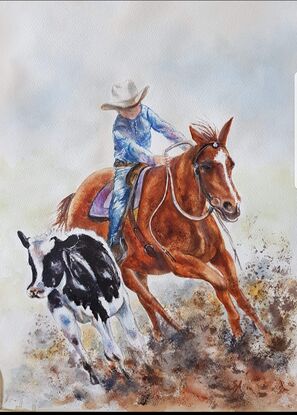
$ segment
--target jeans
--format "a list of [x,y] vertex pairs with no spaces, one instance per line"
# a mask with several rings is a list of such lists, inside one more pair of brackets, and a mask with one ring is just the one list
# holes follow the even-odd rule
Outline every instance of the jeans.
[[131,190],[126,182],[126,178],[129,171],[130,171],[131,167],[120,167],[115,169],[114,184],[112,197],[109,209],[109,218],[110,222],[109,226],[108,243],[110,245],[118,242],[120,237],[119,232],[126,209],[130,194]]

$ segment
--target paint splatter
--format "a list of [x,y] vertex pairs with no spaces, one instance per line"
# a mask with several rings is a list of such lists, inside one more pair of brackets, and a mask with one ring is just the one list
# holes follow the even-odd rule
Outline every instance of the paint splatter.
[[[238,342],[233,338],[224,311],[208,284],[183,281],[177,291],[169,293],[161,300],[187,329],[178,333],[162,323],[164,338],[161,342],[150,338],[151,360],[148,365],[142,362],[136,352],[128,349],[125,341],[119,335],[126,357],[126,369],[131,375],[129,379],[109,367],[104,359],[100,339],[91,328],[83,327],[84,341],[96,369],[105,381],[103,386],[91,386],[87,374],[76,362],[63,336],[58,332],[50,318],[46,314],[38,316],[35,326],[28,337],[23,366],[15,369],[14,380],[8,387],[7,394],[10,407],[18,406],[43,409],[54,408],[66,409],[153,410],[250,410],[291,410],[297,407],[297,388],[293,373],[297,362],[295,350],[296,337],[297,280],[291,273],[291,253],[289,244],[283,236],[273,234],[266,238],[257,226],[257,220],[252,218],[249,224],[245,223],[246,242],[244,248],[248,255],[245,259],[243,272],[239,276],[242,288],[273,335],[273,348],[265,345],[262,337],[247,317],[241,314],[241,321],[244,334]],[[146,319],[141,326],[147,333],[151,329]]]

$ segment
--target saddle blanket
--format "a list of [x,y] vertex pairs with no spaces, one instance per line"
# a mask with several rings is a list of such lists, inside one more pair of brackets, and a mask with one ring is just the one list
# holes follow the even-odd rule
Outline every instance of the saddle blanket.
[[[108,219],[108,213],[113,191],[113,181],[109,181],[103,188],[99,190],[92,204],[88,215],[92,218],[103,219]],[[138,177],[135,185],[136,187],[134,201],[133,205],[133,209],[137,209],[139,206],[141,195],[144,177],[146,173],[150,168],[150,166],[143,168]]]

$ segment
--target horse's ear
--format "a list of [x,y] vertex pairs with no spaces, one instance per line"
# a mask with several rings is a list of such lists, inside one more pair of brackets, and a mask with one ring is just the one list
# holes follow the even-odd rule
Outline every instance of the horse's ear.
[[233,119],[233,117],[232,117],[225,123],[220,132],[218,137],[218,141],[223,145],[225,146],[226,144],[227,139],[230,129]]
[[197,130],[195,129],[193,125],[190,125],[189,128],[192,138],[197,144],[198,146],[202,146],[206,141],[202,134]]

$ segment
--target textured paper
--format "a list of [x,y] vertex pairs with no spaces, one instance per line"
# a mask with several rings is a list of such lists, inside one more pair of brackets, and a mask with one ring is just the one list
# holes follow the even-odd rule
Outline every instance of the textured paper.
[[[228,410],[296,410],[296,270],[296,190],[294,186],[294,75],[296,71],[296,25],[297,5],[293,2],[141,2],[5,2],[0,4],[0,48],[1,52],[0,87],[0,206],[1,218],[0,285],[0,367],[4,381],[3,407],[11,409],[100,410]],[[131,78],[140,86],[150,85],[150,91],[144,102],[189,138],[189,123],[204,119],[220,128],[230,117],[235,116],[227,146],[236,164],[233,177],[242,199],[242,211],[239,221],[228,226],[236,245],[243,269],[239,274],[240,284],[263,320],[275,335],[283,339],[278,350],[269,351],[258,331],[242,314],[242,325],[245,335],[239,343],[233,343],[227,319],[210,286],[202,282],[183,279],[170,275],[148,278],[152,291],[166,308],[195,330],[195,338],[186,341],[163,323],[164,341],[153,345],[154,369],[146,374],[135,360],[134,386],[118,384],[108,394],[101,388],[91,386],[84,371],[74,364],[71,349],[56,328],[44,301],[32,301],[25,293],[31,278],[26,255],[15,232],[20,229],[29,235],[39,234],[49,229],[60,200],[75,190],[93,170],[113,165],[113,152],[111,131],[115,113],[100,111],[100,105],[109,99],[112,83]],[[103,362],[101,341],[88,326],[83,328],[84,342],[92,357]],[[135,294],[129,292],[135,316],[143,333],[150,337],[152,327]],[[152,151],[159,155],[169,143],[162,137],[154,133]],[[126,343],[116,325],[116,333],[125,350]]]

